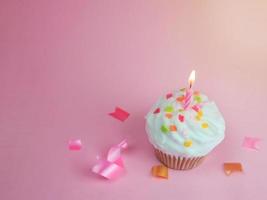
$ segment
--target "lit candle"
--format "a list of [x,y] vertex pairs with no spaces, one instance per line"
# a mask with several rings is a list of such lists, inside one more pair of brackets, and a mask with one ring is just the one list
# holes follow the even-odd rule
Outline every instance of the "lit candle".
[[189,84],[189,88],[187,88],[185,96],[184,109],[185,110],[187,110],[190,105],[192,101],[192,96],[193,92],[192,88],[195,80],[195,70],[193,70],[190,75],[188,80]]

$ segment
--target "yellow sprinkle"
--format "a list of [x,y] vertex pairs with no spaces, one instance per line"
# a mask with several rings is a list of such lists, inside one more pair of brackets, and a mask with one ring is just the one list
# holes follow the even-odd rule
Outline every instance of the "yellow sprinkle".
[[203,111],[199,110],[201,111],[198,111],[197,115],[198,113],[198,116],[202,117],[203,115]]
[[198,121],[202,120],[201,119],[201,116],[198,115],[194,118]]
[[186,147],[188,147],[192,146],[192,141],[190,140],[186,140],[184,143],[185,148]]
[[202,126],[202,128],[208,128],[209,127],[208,123],[203,123]]

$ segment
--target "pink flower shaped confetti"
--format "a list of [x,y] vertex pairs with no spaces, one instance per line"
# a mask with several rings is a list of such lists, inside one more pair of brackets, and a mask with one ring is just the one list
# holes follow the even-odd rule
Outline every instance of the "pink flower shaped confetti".
[[248,137],[246,136],[243,141],[242,146],[242,147],[255,150],[259,150],[259,148],[258,143],[262,140],[259,138]]

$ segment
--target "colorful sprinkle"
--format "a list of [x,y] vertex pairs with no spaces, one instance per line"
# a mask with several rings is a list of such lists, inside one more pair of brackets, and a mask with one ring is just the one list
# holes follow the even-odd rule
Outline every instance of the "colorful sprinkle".
[[177,131],[177,127],[174,125],[170,125],[169,130],[172,131]]
[[172,97],[174,95],[171,93],[169,93],[166,95],[166,99],[168,99]]
[[201,103],[202,100],[200,96],[194,96],[194,100],[198,103]]
[[193,95],[194,93],[194,95],[199,96],[200,94],[200,92],[198,91],[194,91]]
[[167,106],[166,108],[165,106],[165,112],[173,112],[174,110],[175,109],[171,106]]
[[180,89],[181,92],[183,92],[187,89],[185,88]]
[[168,127],[166,125],[162,125],[161,127],[161,131],[164,133],[168,133],[169,131]]
[[203,111],[199,110],[197,114],[198,116],[202,117],[203,115]]
[[169,119],[171,119],[173,115],[170,113],[166,113],[165,116]]
[[192,146],[192,143],[194,143],[190,140],[186,140],[184,143],[185,148],[186,147],[188,147]]
[[185,98],[185,96],[179,96],[181,97],[177,97],[176,100],[178,102],[183,102]]
[[208,123],[203,123],[202,125],[202,129],[203,127],[204,129],[209,127]]
[[184,115],[179,114],[178,117],[178,119],[181,121],[179,122],[184,122]]
[[197,115],[195,118],[198,122],[199,121],[201,120],[201,117]]
[[184,112],[184,109],[179,109],[178,112]]
[[160,108],[157,108],[153,113],[155,114],[160,113]]
[[200,106],[199,105],[195,105],[191,107],[193,108],[192,109],[197,112],[200,110]]

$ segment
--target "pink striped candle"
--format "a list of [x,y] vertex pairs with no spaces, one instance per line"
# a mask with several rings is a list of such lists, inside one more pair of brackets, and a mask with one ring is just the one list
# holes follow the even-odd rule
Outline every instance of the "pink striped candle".
[[186,110],[187,110],[190,105],[192,101],[192,97],[193,93],[192,87],[195,80],[195,70],[193,70],[190,75],[189,78],[189,87],[186,91],[185,98],[184,107],[183,105],[185,111]]
[[190,88],[186,90],[185,99],[184,106],[184,110],[187,110],[190,105],[192,101],[192,95],[193,93],[191,88]]

